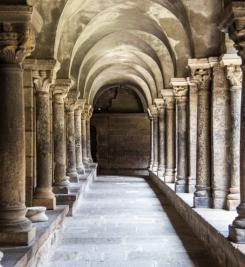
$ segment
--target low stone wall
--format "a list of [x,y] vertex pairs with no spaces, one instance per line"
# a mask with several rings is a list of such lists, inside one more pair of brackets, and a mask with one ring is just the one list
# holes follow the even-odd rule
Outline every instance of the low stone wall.
[[149,178],[166,196],[172,205],[175,207],[177,211],[183,218],[198,238],[217,261],[220,266],[225,267],[245,267],[245,254],[244,245],[238,245],[231,242],[221,233],[207,221],[194,210],[166,184],[157,177],[154,173],[150,172]]

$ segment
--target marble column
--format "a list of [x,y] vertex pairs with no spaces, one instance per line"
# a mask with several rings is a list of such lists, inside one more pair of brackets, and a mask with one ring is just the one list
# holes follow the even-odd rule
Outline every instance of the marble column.
[[241,104],[241,128],[240,135],[241,133],[240,148],[240,203],[237,209],[238,215],[233,222],[229,227],[229,239],[234,242],[241,243],[245,243],[245,138],[241,138],[245,136],[245,43],[244,41],[245,37],[244,18],[243,14],[245,13],[245,1],[237,1],[229,4],[226,8],[224,19],[220,26],[220,28],[229,33],[229,37],[235,42],[235,46],[238,52],[238,54],[241,58],[242,62],[241,66],[243,75],[242,85]]
[[150,153],[149,166],[149,170],[152,171],[153,164],[154,154],[154,137],[153,130],[154,132],[153,128],[154,124],[153,126],[153,116],[152,118],[149,108],[148,110],[149,117],[150,123]]
[[85,174],[85,168],[83,163],[82,154],[82,134],[81,121],[82,123],[81,117],[81,113],[84,107],[85,101],[80,99],[77,102],[75,112],[75,141],[76,159],[76,166],[78,174],[83,175]]
[[93,112],[93,110],[91,106],[89,105],[86,107],[85,108],[87,109],[86,126],[86,133],[87,139],[86,137],[87,153],[87,157],[88,163],[93,163],[93,161],[91,151],[91,138],[90,129],[91,131],[90,123]]
[[56,205],[56,200],[55,196],[52,191],[52,176],[51,147],[51,134],[50,127],[51,129],[50,116],[50,88],[53,81],[55,65],[55,60],[37,60],[33,66],[33,74],[34,84],[36,91],[36,124],[37,134],[36,138],[37,146],[37,185],[34,193],[33,206],[44,206],[48,209],[55,209]]
[[189,93],[189,106],[188,133],[188,144],[189,142],[188,156],[189,160],[188,161],[188,172],[189,170],[187,181],[187,192],[189,193],[193,193],[195,192],[196,180],[196,163],[197,141],[197,84],[192,82],[188,77]]
[[221,209],[226,208],[226,200],[228,193],[229,182],[230,176],[229,153],[230,134],[229,103],[228,86],[228,82],[226,78],[225,69],[221,64],[219,58],[210,58],[209,62],[212,68],[212,112],[212,123],[211,140],[212,138],[211,152],[212,176],[211,174],[212,194],[212,207]]
[[77,93],[75,90],[71,90],[73,91],[70,91],[67,98],[66,99],[65,103],[66,113],[67,143],[67,174],[70,178],[70,181],[74,183],[78,183],[79,181],[79,176],[77,172],[76,159],[75,138],[75,109],[78,96],[77,97]]
[[188,140],[187,117],[187,111],[188,89],[188,84],[185,78],[172,78],[171,83],[176,101],[177,107],[177,125],[178,123],[177,130],[177,151],[178,155],[177,162],[177,179],[175,185],[175,191],[178,193],[183,193],[187,192],[187,187],[188,165],[188,161],[187,144]]
[[158,162],[159,162],[158,166],[158,170],[157,172],[160,179],[164,181],[165,169],[165,103],[163,99],[155,99],[154,101],[157,107],[158,112],[159,116],[158,123],[159,121],[158,130],[158,136],[159,140],[158,145]]
[[175,101],[173,91],[172,89],[165,89],[161,91],[163,98],[166,104],[166,161],[165,178],[165,182],[168,183],[174,183],[175,181],[176,167],[176,144],[175,123]]
[[66,174],[66,147],[65,124],[65,107],[64,100],[68,93],[71,82],[70,80],[57,79],[53,91],[53,127],[54,149],[54,177],[53,192],[57,194],[69,194],[69,178]]
[[240,202],[240,129],[241,107],[241,100],[242,78],[242,72],[240,67],[241,63],[241,58],[235,54],[227,54],[223,56],[222,61],[227,71],[226,70],[227,77],[229,81],[230,101],[231,126],[230,151],[230,184],[229,193],[227,197],[227,201],[226,205],[228,210],[235,210]]
[[158,169],[158,111],[156,106],[155,105],[152,105],[151,107],[150,105],[150,109],[153,120],[153,162],[152,171],[156,173],[157,173]]
[[210,157],[211,151],[211,142],[210,138],[211,134],[211,118],[210,109],[211,105],[210,100],[210,95],[211,67],[207,59],[190,59],[188,63],[191,70],[192,77],[192,81],[197,83],[198,89],[198,98],[197,121],[197,175],[196,190],[194,194],[194,207],[199,208],[206,208],[211,207],[211,161]]
[[0,7],[0,37],[1,41],[0,50],[0,79],[1,83],[0,98],[0,122],[1,126],[0,131],[0,246],[10,246],[29,245],[35,237],[35,231],[30,220],[25,217],[26,212],[25,199],[25,123],[24,119],[25,115],[22,64],[25,58],[30,55],[33,48],[35,39],[34,30],[40,26],[35,24],[32,19],[33,8],[25,5],[6,5]]

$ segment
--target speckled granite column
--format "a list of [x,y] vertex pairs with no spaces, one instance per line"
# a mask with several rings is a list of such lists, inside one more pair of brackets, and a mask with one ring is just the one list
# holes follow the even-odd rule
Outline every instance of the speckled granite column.
[[230,167],[230,184],[229,193],[227,197],[227,206],[226,204],[228,210],[235,210],[240,202],[240,129],[241,107],[241,100],[242,78],[242,72],[240,67],[241,63],[241,58],[238,56],[233,54],[227,55],[229,54],[223,56],[222,60],[227,70],[227,77],[229,81],[230,100],[231,125],[230,151],[230,160],[231,158]]
[[188,89],[188,85],[186,79],[180,78],[174,78],[170,80],[173,87],[173,90],[176,101],[177,107],[177,124],[178,122],[177,131],[178,139],[177,149],[178,153],[177,164],[177,177],[175,185],[175,191],[178,193],[182,193],[187,192],[187,187],[188,165],[188,160],[187,145],[188,139],[187,130],[187,111]]
[[53,127],[54,149],[54,179],[53,192],[57,194],[68,194],[69,190],[69,178],[66,174],[66,148],[65,125],[65,113],[64,100],[67,95],[71,82],[70,80],[64,80],[58,79],[56,82],[53,92]]
[[150,109],[153,120],[153,162],[152,171],[156,173],[157,173],[158,169],[158,111],[156,106],[155,105],[152,105],[151,107],[150,105]]
[[81,117],[81,113],[84,107],[84,100],[79,99],[77,102],[76,108],[75,111],[75,141],[76,159],[76,166],[78,174],[84,175],[85,173],[85,168],[82,159],[82,142],[81,138],[82,132],[81,121],[82,123]]
[[55,61],[49,60],[38,60],[33,67],[33,75],[34,83],[36,91],[36,101],[37,141],[37,186],[35,190],[33,202],[33,206],[44,206],[48,209],[55,209],[56,205],[56,199],[52,191],[52,178],[51,153],[51,139],[50,130],[51,126],[50,119],[50,108],[49,95],[50,87],[53,82],[52,80],[53,76],[53,70],[55,66]]
[[211,119],[210,112],[211,110],[210,95],[211,67],[207,59],[190,59],[188,63],[191,70],[192,75],[192,79],[198,84],[198,104],[197,131],[197,176],[196,190],[194,194],[194,206],[197,208],[206,208],[211,207],[211,169],[211,161],[210,157],[211,151],[211,142],[210,138],[211,134]]
[[230,130],[229,107],[228,83],[226,78],[224,66],[221,65],[219,58],[210,58],[209,62],[212,68],[212,130],[211,135],[212,139],[211,152],[212,176],[211,174],[212,194],[212,207],[215,208],[221,208],[221,209],[226,207],[226,200],[228,193],[229,182],[230,176],[229,170],[230,168],[228,159],[229,157]]
[[66,117],[66,126],[67,150],[67,174],[70,178],[70,182],[77,183],[78,183],[79,179],[78,172],[77,174],[76,160],[75,139],[75,125],[74,114],[77,100],[77,96],[76,92],[72,90],[73,91],[70,91],[66,100],[65,99]]
[[175,101],[172,89],[165,89],[161,91],[162,93],[163,98],[166,104],[166,161],[165,178],[165,182],[170,183],[174,183],[175,181],[176,167],[176,150],[175,146],[176,142],[175,125]]
[[93,161],[91,151],[91,144],[90,127],[90,122],[93,112],[92,106],[88,105],[84,108],[87,109],[86,126],[86,138],[87,136],[86,140],[87,152],[87,157],[88,163],[93,163]]
[[0,131],[0,246],[9,246],[29,245],[35,237],[35,231],[30,220],[25,217],[26,212],[25,199],[25,137],[25,119],[23,80],[23,71],[21,65],[26,56],[30,55],[33,45],[32,40],[35,40],[32,30],[35,25],[31,25],[32,12],[32,8],[24,5],[20,6],[6,6],[0,6],[0,38],[1,42],[0,49],[0,79],[1,83],[0,98],[0,122],[1,126]]
[[158,170],[157,172],[159,177],[164,181],[165,169],[165,104],[163,99],[155,99],[154,101],[157,107],[158,112],[159,116],[158,118],[159,125],[158,129],[159,133],[158,134],[159,138],[158,147],[158,162],[159,160]]
[[188,133],[189,131],[188,140],[189,145],[188,154],[189,159],[188,162],[188,172],[189,170],[187,181],[187,192],[192,193],[194,193],[196,184],[196,167],[197,159],[196,161],[197,143],[197,83],[193,82],[191,82],[189,78],[188,80],[189,90],[189,106]]

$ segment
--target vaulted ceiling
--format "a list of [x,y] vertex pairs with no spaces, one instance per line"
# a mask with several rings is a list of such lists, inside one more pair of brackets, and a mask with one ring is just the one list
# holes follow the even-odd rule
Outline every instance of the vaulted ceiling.
[[220,55],[222,47],[222,36],[216,25],[222,9],[222,0],[216,0],[79,0],[38,0],[37,8],[44,20],[44,27],[37,39],[37,45],[33,57],[40,58],[55,58],[61,65],[60,69],[57,74],[58,78],[71,78],[75,81],[76,87],[80,92],[80,98],[86,98],[91,105],[100,89],[121,84],[137,88],[144,97],[148,105],[153,104],[153,99],[159,97],[162,89],[169,87],[170,77],[186,77],[187,73],[186,67],[188,58],[197,58]]

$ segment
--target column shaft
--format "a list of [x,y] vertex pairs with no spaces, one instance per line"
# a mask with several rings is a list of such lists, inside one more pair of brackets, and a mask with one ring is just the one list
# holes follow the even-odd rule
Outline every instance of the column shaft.
[[187,192],[192,193],[194,193],[196,184],[196,162],[197,162],[196,158],[197,144],[197,84],[195,83],[191,83],[189,80],[189,110],[188,131],[188,135],[189,147],[188,151],[189,155],[188,154],[189,160],[188,159],[189,168],[188,166],[189,174],[187,181]]
[[86,126],[87,134],[86,133],[87,139],[87,155],[88,161],[89,163],[93,163],[93,161],[91,151],[91,141],[90,126],[90,121],[91,117],[89,117],[86,122]]
[[212,157],[212,174],[211,178],[212,186],[212,204],[213,208],[226,208],[226,200],[228,192],[228,187],[230,176],[229,172],[230,168],[228,158],[229,158],[230,128],[229,112],[228,107],[229,107],[228,86],[224,67],[220,65],[219,60],[220,59],[214,58],[211,63],[213,66],[213,73],[212,96],[212,143],[211,147],[212,149],[211,153]]
[[159,135],[158,128],[158,113],[157,115],[153,115],[153,129],[154,129],[153,133],[154,143],[153,141],[154,155],[153,168],[153,172],[157,172],[158,170],[158,140],[159,142],[158,137],[158,133]]
[[153,135],[154,129],[153,125],[153,120],[152,116],[149,117],[150,121],[150,155],[149,166],[149,170],[152,170],[153,166],[154,154],[154,133]]
[[68,91],[68,87],[66,88],[60,88],[57,84],[53,92],[53,121],[54,153],[54,186],[53,191],[57,194],[69,194],[69,177],[66,176],[66,148],[65,125],[65,114],[64,99]]
[[83,163],[88,163],[87,150],[87,131],[86,127],[87,129],[86,120],[86,113],[83,112],[82,115],[82,120],[81,124],[82,123],[81,127],[82,131],[82,137],[81,135],[82,141],[82,155]]

